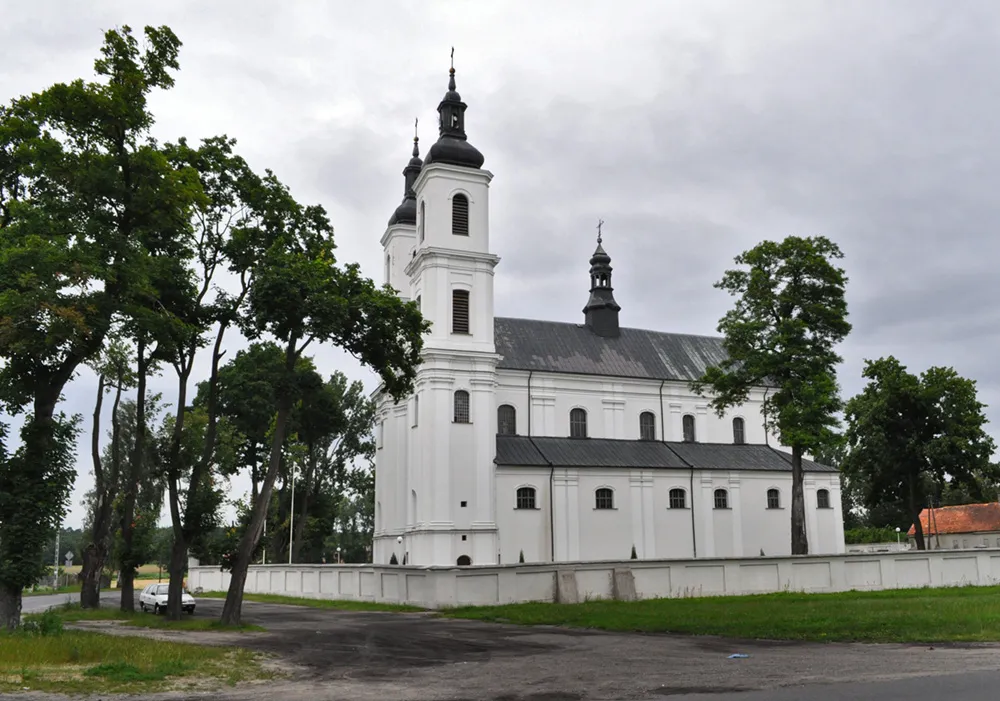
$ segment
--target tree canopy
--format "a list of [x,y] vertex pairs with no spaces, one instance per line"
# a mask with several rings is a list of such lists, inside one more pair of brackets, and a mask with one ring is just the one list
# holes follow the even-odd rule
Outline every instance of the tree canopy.
[[729,270],[715,286],[736,298],[734,307],[722,318],[718,326],[728,358],[717,366],[710,367],[692,387],[697,393],[712,393],[711,404],[719,415],[746,402],[753,391],[768,387],[761,399],[765,416],[782,444],[792,449],[793,477],[791,519],[791,550],[794,555],[808,553],[803,490],[802,457],[804,452],[814,452],[835,441],[836,415],[841,407],[835,367],[842,360],[833,349],[850,331],[845,294],[846,274],[832,262],[844,256],[837,245],[824,237],[788,237],[780,242],[765,241],[734,258],[737,264],[746,268]]
[[184,249],[190,209],[198,197],[199,185],[189,169],[173,168],[149,133],[154,120],[148,109],[149,94],[172,87],[180,41],[167,27],[145,27],[143,48],[127,26],[107,32],[95,69],[98,81],[59,83],[0,108],[0,359],[0,401],[11,413],[28,412],[19,447],[0,472],[0,624],[9,628],[18,625],[21,590],[37,578],[37,554],[62,518],[75,473],[72,446],[75,436],[75,420],[57,415],[57,406],[64,388],[80,366],[100,350],[116,318],[128,308],[150,299],[149,274],[156,256],[166,261]]
[[912,374],[895,356],[866,361],[863,377],[869,381],[863,391],[849,400],[846,407],[848,451],[843,467],[849,479],[855,479],[864,487],[860,498],[867,508],[876,509],[893,502],[904,505],[916,530],[915,539],[919,550],[927,547],[919,517],[921,510],[948,488],[981,490],[984,484],[996,484],[1000,475],[991,460],[996,444],[986,432],[985,405],[978,400],[975,381],[960,377],[953,368],[931,367],[919,375]]

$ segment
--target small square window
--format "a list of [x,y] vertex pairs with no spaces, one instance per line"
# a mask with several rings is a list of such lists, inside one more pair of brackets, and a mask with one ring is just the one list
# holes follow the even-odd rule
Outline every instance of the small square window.
[[464,501],[464,500],[460,502],[460,506],[463,508],[466,508],[467,506],[467,501]]
[[462,535],[461,538],[462,541],[467,541],[467,535]]

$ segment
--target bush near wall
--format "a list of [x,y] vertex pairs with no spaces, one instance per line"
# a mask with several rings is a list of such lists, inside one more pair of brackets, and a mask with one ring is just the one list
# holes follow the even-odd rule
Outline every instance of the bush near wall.
[[[894,528],[884,527],[861,527],[845,530],[845,544],[866,544],[895,542],[897,535]],[[905,537],[905,532],[900,536]]]

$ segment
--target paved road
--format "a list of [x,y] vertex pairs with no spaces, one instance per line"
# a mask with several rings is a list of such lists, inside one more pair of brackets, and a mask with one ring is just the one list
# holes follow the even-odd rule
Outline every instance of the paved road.
[[887,682],[852,683],[805,686],[734,694],[695,694],[676,697],[688,701],[801,701],[805,699],[812,701],[917,701],[921,700],[976,701],[994,701],[998,696],[997,688],[1000,683],[1000,673],[994,672],[971,673],[914,678]]
[[51,607],[61,605],[69,601],[79,601],[79,594],[73,594],[65,593],[63,594],[31,596],[26,596],[22,598],[22,614],[42,612]]
[[[542,627],[532,628],[443,619],[427,614],[342,612],[247,602],[243,620],[265,626],[267,633],[197,633],[169,631],[170,638],[246,646],[273,655],[288,678],[270,684],[221,691],[211,697],[221,699],[352,701],[440,701],[576,701],[673,698],[708,701],[848,701],[910,701],[914,698],[955,701],[994,701],[1000,684],[1000,645],[901,645],[819,644],[726,640],[717,638],[661,635],[629,635]],[[197,616],[218,617],[222,606],[219,600],[199,599]],[[749,659],[728,659],[733,651],[749,654]],[[115,591],[104,594],[112,605],[119,597]],[[171,699],[205,699],[179,694]]]

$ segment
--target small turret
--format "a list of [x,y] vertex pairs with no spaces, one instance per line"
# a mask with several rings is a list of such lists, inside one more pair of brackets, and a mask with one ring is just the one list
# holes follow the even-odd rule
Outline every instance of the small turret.
[[586,327],[599,336],[612,338],[620,336],[619,317],[620,307],[614,299],[611,281],[612,268],[610,256],[603,250],[601,230],[604,222],[600,221],[598,225],[597,247],[590,260],[591,291],[589,299],[584,309]]

